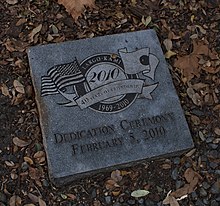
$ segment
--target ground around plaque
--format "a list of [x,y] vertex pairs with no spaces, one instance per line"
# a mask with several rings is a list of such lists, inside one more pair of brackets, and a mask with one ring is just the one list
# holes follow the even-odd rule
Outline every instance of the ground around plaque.
[[[213,0],[191,2],[185,1],[96,1],[97,8],[93,11],[87,10],[84,16],[75,24],[71,18],[66,12],[64,7],[58,5],[56,1],[42,1],[8,1],[0,2],[0,93],[0,205],[74,205],[78,206],[87,205],[91,206],[110,205],[118,206],[125,205],[161,205],[170,190],[172,190],[171,196],[164,201],[172,206],[205,205],[218,206],[220,201],[219,191],[220,186],[219,173],[219,144],[220,138],[219,115],[220,108],[219,103],[219,56],[220,49],[219,34],[220,24],[219,1]],[[146,161],[133,167],[101,173],[72,183],[64,187],[58,188],[52,185],[48,177],[48,171],[39,123],[39,118],[34,95],[27,56],[26,49],[31,46],[104,35],[143,30],[148,28],[155,29],[157,33],[165,55],[171,66],[170,71],[193,137],[195,148],[184,155],[153,161]],[[181,196],[185,198],[176,202]]]

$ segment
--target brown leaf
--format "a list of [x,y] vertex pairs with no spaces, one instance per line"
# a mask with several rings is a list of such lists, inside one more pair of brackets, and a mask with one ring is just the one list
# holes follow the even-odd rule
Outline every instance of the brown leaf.
[[37,203],[38,201],[38,197],[35,195],[31,193],[28,193],[28,196],[32,202]]
[[194,149],[190,150],[189,152],[184,155],[187,157],[191,157],[196,151],[195,147]]
[[162,166],[163,169],[171,169],[171,164],[167,163],[164,163]]
[[31,179],[38,180],[41,176],[42,174],[39,169],[31,167],[29,167],[29,175]]
[[176,53],[170,50],[168,50],[165,54],[165,58],[168,59],[171,57],[176,55]]
[[4,84],[1,84],[0,87],[1,91],[4,96],[8,96],[11,97],[11,95],[10,95],[8,87]]
[[209,87],[209,85],[207,84],[205,84],[201,82],[194,84],[190,86],[192,88],[197,91],[201,91],[201,89],[203,89],[207,87]]
[[96,7],[95,6],[95,0],[58,0],[58,3],[63,5],[66,9],[68,13],[72,16],[74,20],[77,20],[80,15],[81,17],[81,15],[83,12],[85,8],[85,6],[92,8]]
[[192,182],[195,177],[199,177],[199,179],[202,179],[202,177],[196,172],[191,168],[187,168],[185,172],[184,171],[184,176],[186,180],[188,183]]
[[208,56],[209,54],[209,49],[207,44],[203,44],[205,43],[198,41],[200,42],[193,41],[193,50],[192,54],[199,55],[204,55]]
[[203,55],[208,56],[212,59],[217,59],[217,54],[214,50],[213,52],[209,49],[208,45],[201,41],[195,42],[197,41],[193,41],[193,50],[192,54],[199,55]]
[[119,170],[116,170],[111,173],[111,177],[115,182],[119,182],[123,179],[122,178],[121,174]]
[[183,74],[187,79],[188,81],[192,79],[195,76],[199,77],[200,75],[200,70],[198,62],[198,59],[196,55],[192,54],[181,57],[178,57],[178,59],[179,60],[175,61],[174,66],[180,69]]
[[175,61],[174,66],[180,69],[183,75],[186,77],[187,81],[190,81],[194,76],[199,77],[200,75],[201,68],[199,66],[199,59],[200,55],[203,55],[208,56],[212,59],[217,59],[217,54],[215,51],[211,51],[208,47],[208,45],[201,41],[198,41],[198,42],[194,40],[193,43],[193,51],[191,54],[181,57],[177,57],[179,58]]
[[24,161],[31,165],[33,164],[33,160],[29,157],[25,156],[24,159]]
[[112,194],[115,196],[117,196],[121,193],[120,189],[118,189],[113,191],[112,190]]
[[220,136],[220,128],[216,127],[214,130],[215,134],[218,134],[216,135]]
[[34,154],[35,162],[40,163],[46,162],[45,161],[45,152],[43,151],[39,151]]
[[11,5],[15,5],[14,4],[18,3],[18,0],[6,0],[7,3]]
[[213,74],[215,74],[219,72],[220,70],[220,66],[216,67],[209,66],[211,67],[203,67],[202,69],[207,72]]
[[4,44],[7,50],[11,52],[17,51],[21,52],[25,51],[26,47],[27,48],[28,45],[29,44],[21,41],[19,41],[12,39],[13,40],[7,39],[6,43]]
[[20,93],[18,94],[16,95],[18,96],[14,96],[12,100],[12,104],[14,105],[18,105],[19,104],[24,100],[25,96],[26,95]]
[[124,176],[129,174],[132,173],[124,170],[123,170],[121,172],[121,176]]
[[7,161],[6,159],[5,163],[8,167],[12,167],[16,165],[15,164],[13,161]]
[[16,26],[19,26],[25,23],[26,21],[27,23],[27,19],[23,18],[22,18],[18,20],[16,24]]
[[172,48],[172,41],[169,39],[165,39],[163,42],[164,45],[167,51],[171,50]]
[[67,195],[71,200],[75,200],[76,198],[77,197],[73,194],[67,194]]
[[110,179],[105,182],[105,186],[107,190],[111,190],[115,188],[116,187],[120,187],[114,180]]
[[14,139],[13,137],[13,142],[16,146],[23,147],[24,147],[30,144],[30,141],[27,142],[18,138],[19,137],[15,137]]
[[171,195],[175,197],[175,198],[179,198],[191,193],[194,191],[200,179],[202,179],[202,177],[196,172],[191,168],[189,168],[185,171],[184,176],[185,178],[189,184],[186,184],[182,187],[171,193]]
[[170,204],[170,206],[179,206],[179,204],[175,198],[169,193],[171,192],[169,192],[164,200],[163,199],[163,204]]
[[175,197],[176,198],[182,197],[183,196],[189,194],[190,184],[185,184],[184,186],[171,193],[171,195]]
[[93,205],[94,206],[101,206],[102,205],[100,201],[98,200],[94,200]]
[[35,28],[33,29],[29,35],[29,42],[33,42],[34,40],[34,36],[41,31],[42,27],[42,24],[39,25]]
[[38,203],[39,201],[39,206],[46,206],[46,204],[44,200],[43,200],[39,197]]
[[202,105],[202,99],[199,94],[194,91],[192,87],[188,87],[190,88],[187,88],[187,93],[188,95],[192,100],[195,105],[200,106]]
[[21,205],[21,198],[19,196],[15,195],[14,195],[10,198],[9,202],[9,206],[17,206]]
[[16,91],[22,94],[26,93],[25,92],[23,84],[21,84],[18,80],[14,80],[13,83],[13,85]]
[[201,122],[198,116],[194,115],[191,115],[191,121],[192,121],[194,125],[199,125]]

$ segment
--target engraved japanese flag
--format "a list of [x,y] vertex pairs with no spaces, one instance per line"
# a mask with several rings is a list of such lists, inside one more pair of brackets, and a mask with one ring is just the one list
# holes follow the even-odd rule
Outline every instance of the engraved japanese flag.
[[143,74],[144,75],[151,78],[152,79],[154,79],[155,70],[159,62],[159,61],[156,56],[150,53],[150,49],[149,48],[145,48],[137,50],[132,52],[128,52],[126,47],[122,49],[119,49],[119,54],[122,59],[124,65],[125,71],[125,73],[130,74],[136,74],[142,72]]
[[77,60],[75,59],[73,62],[65,64],[57,65],[49,69],[47,73],[49,75],[41,77],[42,82],[41,87],[41,94],[42,96],[51,95],[59,93],[59,89],[61,91],[63,88],[74,85],[81,82],[85,81],[85,78],[83,74],[81,73],[79,64]]

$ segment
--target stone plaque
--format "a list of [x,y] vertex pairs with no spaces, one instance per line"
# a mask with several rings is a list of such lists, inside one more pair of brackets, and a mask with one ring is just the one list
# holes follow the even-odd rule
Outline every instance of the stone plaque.
[[32,77],[36,95],[44,144],[46,150],[50,176],[56,185],[63,184],[85,175],[100,172],[106,169],[113,169],[132,165],[149,158],[179,154],[193,147],[193,142],[165,60],[156,33],[152,30],[141,31],[100,37],[56,44],[32,47],[28,53]]

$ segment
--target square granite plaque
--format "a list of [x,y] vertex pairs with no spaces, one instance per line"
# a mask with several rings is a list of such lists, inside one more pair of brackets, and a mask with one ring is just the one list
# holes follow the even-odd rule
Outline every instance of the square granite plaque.
[[135,164],[149,158],[153,158],[161,156],[165,157],[173,154],[177,155],[193,147],[193,143],[188,126],[177,95],[156,34],[153,30],[141,31],[100,37],[56,44],[32,47],[28,53],[32,77],[36,94],[36,99],[40,115],[40,121],[44,143],[47,155],[50,176],[56,185],[63,184],[88,174]]

